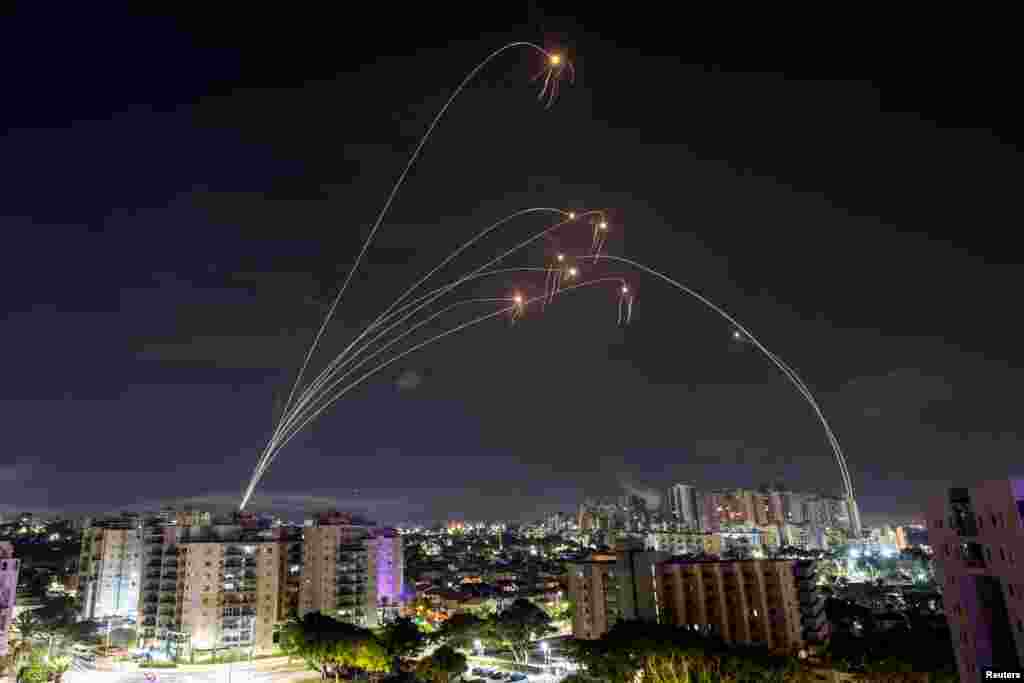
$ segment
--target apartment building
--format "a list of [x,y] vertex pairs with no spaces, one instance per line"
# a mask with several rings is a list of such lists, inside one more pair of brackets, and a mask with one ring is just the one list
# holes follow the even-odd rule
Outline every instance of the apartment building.
[[140,537],[141,572],[138,611],[139,645],[146,647],[159,647],[172,655],[177,651],[171,647],[179,642],[178,614],[179,584],[178,559],[178,527],[173,513],[164,512],[143,519]]
[[320,515],[304,527],[302,577],[299,599],[299,615],[319,611],[360,626],[375,627],[398,614],[401,591],[404,580],[404,558],[402,541],[399,533],[389,529],[375,529],[372,524],[342,513],[333,512]]
[[599,639],[620,619],[618,578],[616,573],[617,557],[613,554],[603,553],[595,553],[584,559],[575,561],[567,564],[569,594],[574,607],[572,622],[573,637],[579,639]]
[[655,589],[656,565],[669,559],[671,555],[666,552],[645,550],[643,541],[629,539],[619,544],[616,550],[616,578],[619,591],[618,604],[620,619],[658,622],[658,609]]
[[140,518],[136,515],[125,514],[119,517],[94,521],[90,527],[84,530],[79,566],[79,585],[82,597],[82,618],[102,620],[108,617],[136,617],[139,601],[141,557],[140,530]]
[[280,582],[281,587],[278,612],[281,621],[286,621],[299,615],[303,559],[303,527],[282,526],[275,530],[276,536],[282,544],[282,558]]
[[826,596],[818,587],[818,571],[817,560],[795,560],[793,566],[801,615],[801,626],[804,640],[809,644],[822,644],[827,642],[831,634],[831,627],[827,619],[826,611]]
[[0,542],[0,657],[6,656],[8,652],[8,636],[14,616],[17,591],[19,568],[19,561],[15,558],[13,545],[8,542]]
[[793,560],[763,560],[717,561],[671,559],[658,565],[656,589],[661,623],[690,628],[718,636],[728,643],[759,645],[778,652],[795,653],[804,648],[803,622]]
[[950,489],[946,496],[934,499],[927,507],[927,532],[936,563],[936,578],[942,585],[944,605],[958,662],[961,682],[985,680],[985,671],[1020,671],[1024,658],[1024,478],[983,482],[975,487]]
[[273,648],[274,628],[279,619],[281,567],[284,545],[266,529],[251,529],[236,524],[215,524],[209,527],[188,527],[180,530],[177,557],[179,584],[175,630],[186,635],[192,651],[203,651],[226,648],[247,648],[256,654],[269,653]]
[[666,499],[667,512],[670,519],[681,528],[696,531],[702,530],[703,526],[701,511],[702,503],[701,495],[694,486],[686,484],[676,484],[669,487]]
[[393,529],[376,529],[364,542],[367,549],[367,595],[375,599],[376,624],[383,624],[398,617],[404,580],[404,556],[402,540],[398,532]]

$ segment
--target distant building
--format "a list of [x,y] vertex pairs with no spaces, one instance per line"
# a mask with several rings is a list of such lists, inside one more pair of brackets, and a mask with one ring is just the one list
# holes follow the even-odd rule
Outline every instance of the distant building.
[[927,527],[923,525],[915,524],[896,527],[895,531],[895,541],[897,549],[902,551],[909,548],[925,546],[929,546]]
[[658,551],[667,553],[671,556],[678,555],[697,554],[720,555],[722,548],[722,542],[721,535],[696,531],[656,531],[646,534],[646,547],[650,550]]
[[8,542],[0,542],[0,657],[6,656],[8,652],[8,636],[14,617],[18,581],[19,561],[15,559],[13,545]]
[[657,597],[661,623],[679,627],[687,627],[705,634],[714,635],[731,644],[746,644],[763,646],[777,652],[796,653],[805,647],[803,619],[795,571],[795,560],[760,560],[726,561],[672,559],[657,566]]
[[141,549],[139,532],[140,518],[136,515],[127,515],[96,521],[84,531],[79,566],[79,587],[82,599],[82,618],[87,619],[102,620],[109,617],[137,617],[140,587]]
[[942,585],[944,605],[957,657],[961,681],[985,681],[985,671],[1020,671],[1024,658],[1024,479],[1010,479],[984,482],[975,487],[950,489],[946,496],[933,500],[927,509],[928,536],[936,563],[936,578]]
[[686,484],[675,484],[668,489],[667,506],[670,519],[684,529],[698,531],[703,530],[700,495],[694,486]]

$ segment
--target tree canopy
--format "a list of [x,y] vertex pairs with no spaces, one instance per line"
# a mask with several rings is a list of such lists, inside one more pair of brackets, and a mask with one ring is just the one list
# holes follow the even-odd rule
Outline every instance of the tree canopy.
[[430,636],[433,641],[446,644],[452,648],[467,650],[473,648],[473,642],[478,639],[484,639],[488,637],[485,632],[488,621],[480,618],[474,614],[458,613],[447,619],[435,633]]
[[601,639],[569,641],[568,653],[590,676],[615,683],[632,683],[639,676],[656,683],[687,683],[692,680],[723,680],[760,682],[791,680],[798,663],[791,657],[778,657],[758,648],[729,648],[718,639],[703,637],[691,631],[650,623],[627,621],[618,623]]
[[300,620],[294,620],[286,625],[281,637],[282,647],[288,655],[300,657],[311,670],[318,671],[324,679],[332,672],[339,679],[343,669],[382,672],[388,670],[390,662],[387,649],[369,630],[338,621],[317,611],[306,615]]
[[487,621],[483,633],[487,640],[511,650],[514,661],[518,664],[525,664],[534,639],[542,638],[556,632],[551,625],[551,619],[546,612],[528,600],[520,598],[507,608]]
[[387,654],[393,661],[395,670],[401,658],[417,656],[423,650],[427,643],[426,636],[412,619],[405,617],[400,617],[386,624],[378,633],[378,637]]
[[418,664],[416,670],[417,674],[432,683],[449,683],[453,676],[464,673],[467,669],[467,660],[466,656],[446,645],[442,645],[431,655],[421,660]]

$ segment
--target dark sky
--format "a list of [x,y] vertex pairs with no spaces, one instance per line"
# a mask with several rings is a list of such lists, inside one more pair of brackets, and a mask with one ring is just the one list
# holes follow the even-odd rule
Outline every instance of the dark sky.
[[[727,307],[800,372],[816,392],[845,447],[866,521],[908,518],[949,483],[1012,474],[1023,448],[1017,396],[1022,379],[1017,311],[1020,159],[1008,59],[996,34],[952,43],[943,31],[885,32],[805,39],[778,32],[739,42],[734,31],[688,24],[643,32],[604,18],[587,21],[525,13],[498,31],[429,30],[407,15],[398,30],[382,22],[270,16],[237,18],[143,18],[113,12],[62,17],[21,15],[0,24],[0,55],[5,67],[0,109],[0,341],[0,396],[5,438],[0,450],[0,509],[95,510],[187,498],[224,505],[235,502],[270,432],[275,399],[287,390],[310,338],[417,139],[459,80],[491,49],[517,39],[568,49],[579,76],[549,112],[536,102],[536,59],[520,50],[493,62],[453,106],[410,175],[324,341],[336,353],[352,333],[455,246],[501,216],[531,206],[610,209],[613,227],[609,248],[679,278]],[[616,495],[623,481],[659,487],[681,480],[708,487],[782,481],[789,486],[839,490],[839,471],[808,406],[762,356],[733,343],[723,321],[650,278],[627,274],[638,295],[631,327],[616,327],[616,294],[597,288],[570,295],[512,327],[505,321],[483,325],[389,367],[339,403],[286,449],[268,473],[254,506],[292,512],[334,504],[365,509],[384,521],[454,516],[519,518],[570,507],[586,495]],[[537,217],[517,221],[460,263],[467,268],[550,224]],[[516,287],[534,292],[537,279],[521,276],[469,288],[467,296],[505,296]],[[590,232],[559,232],[558,249],[587,250]],[[549,253],[536,248],[508,265],[539,265]],[[600,264],[588,276],[628,272]]]

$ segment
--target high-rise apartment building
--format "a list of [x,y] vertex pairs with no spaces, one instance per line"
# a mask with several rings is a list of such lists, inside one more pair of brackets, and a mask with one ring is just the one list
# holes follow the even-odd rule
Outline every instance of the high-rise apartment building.
[[273,632],[278,619],[281,569],[283,545],[266,530],[249,528],[233,523],[218,523],[207,527],[192,526],[181,529],[177,551],[179,586],[175,631],[185,634],[192,650],[197,651],[236,647],[249,648],[257,654],[270,652],[273,648]]
[[616,571],[617,559],[614,554],[595,553],[584,559],[575,561],[567,564],[569,597],[574,607],[572,618],[573,637],[579,639],[597,639],[606,633],[620,619],[618,578]]
[[367,551],[367,594],[375,598],[374,619],[376,624],[383,624],[398,617],[401,604],[400,600],[404,582],[404,554],[401,536],[393,529],[377,529],[364,541]]
[[754,504],[754,523],[760,526],[778,525],[784,522],[783,499],[781,492],[767,489],[752,492]]
[[282,560],[280,584],[281,588],[278,613],[281,621],[287,621],[299,615],[303,559],[303,527],[283,526],[275,530],[276,536],[282,542]]
[[793,561],[757,560],[735,561],[715,561],[674,559],[660,564],[657,569],[657,597],[661,623],[681,627],[685,626],[720,637],[727,643],[761,645],[778,652],[795,653],[804,648],[803,621]]
[[0,658],[8,655],[8,636],[14,616],[14,611],[17,594],[19,567],[19,561],[15,558],[13,545],[8,542],[0,542]]
[[178,603],[179,597],[179,577],[184,585],[184,576],[178,576],[178,528],[173,513],[165,511],[159,514],[148,517],[142,522],[140,538],[141,570],[138,612],[138,622],[140,646],[159,647],[171,654],[178,652],[171,647],[177,645],[181,639],[177,637],[179,617]]
[[686,484],[675,484],[668,489],[667,500],[667,510],[672,522],[678,525],[682,529],[699,531],[703,529],[700,495],[694,486]]
[[826,616],[826,595],[818,588],[818,573],[817,560],[795,560],[793,566],[801,614],[801,625],[804,640],[809,644],[819,644],[827,642],[831,633],[831,628]]
[[950,489],[947,496],[933,500],[927,509],[928,540],[933,549],[936,562],[936,578],[943,587],[943,601],[957,659],[961,681],[985,681],[985,671],[1020,671],[1024,658],[1024,479],[1010,479],[984,482],[975,487]]
[[620,619],[658,622],[657,602],[655,592],[656,565],[670,558],[669,553],[665,552],[645,550],[643,542],[631,539],[620,543],[616,550],[616,576],[619,590],[618,601]]
[[704,495],[705,515],[709,526],[706,530],[715,532],[737,527],[750,527],[756,523],[756,507],[753,491],[741,489],[713,490]]
[[163,511],[146,519],[141,528],[142,565],[142,585],[139,598],[139,632],[141,645],[163,649],[171,656],[227,648],[244,648],[258,654],[272,650],[274,626],[282,619],[282,591],[288,547],[280,530],[270,528],[269,521],[250,515],[235,514],[228,518],[214,519],[209,512],[186,509],[182,511]]
[[397,614],[399,598],[404,580],[404,560],[401,536],[392,530],[373,528],[371,524],[340,513],[329,513],[320,516],[304,529],[302,579],[299,600],[299,615],[319,611],[360,626],[375,627]]
[[101,620],[110,617],[135,617],[138,609],[141,559],[140,520],[138,515],[126,515],[119,517],[96,521],[84,531],[79,566],[79,584],[82,597],[82,618]]

